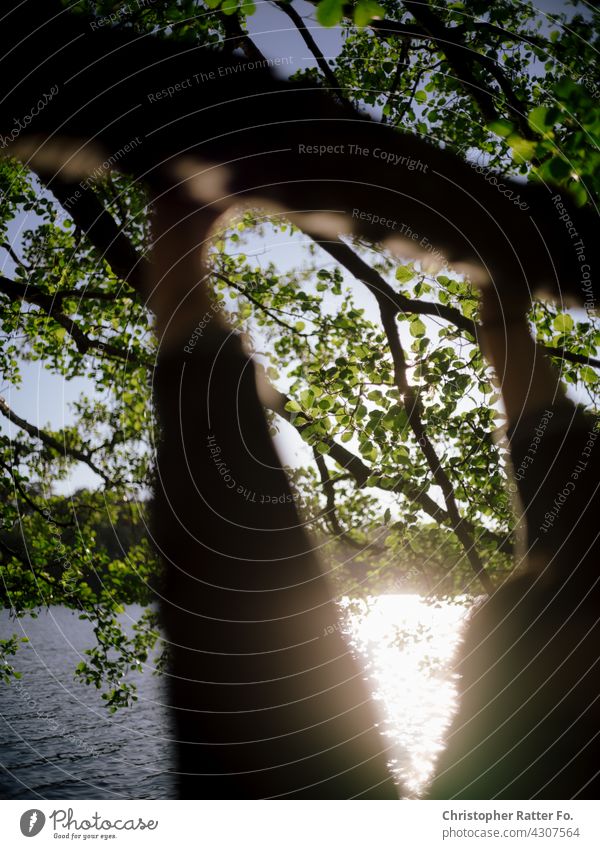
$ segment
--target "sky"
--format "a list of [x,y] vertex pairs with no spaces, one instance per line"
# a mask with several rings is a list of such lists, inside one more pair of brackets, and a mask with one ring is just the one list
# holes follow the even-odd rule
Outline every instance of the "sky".
[[[69,406],[83,393],[92,394],[94,390],[93,384],[87,379],[66,380],[45,370],[42,362],[22,364],[23,383],[21,389],[0,384],[0,393],[15,412],[40,428],[48,425],[56,429],[72,424],[74,419]],[[267,2],[258,2],[256,14],[250,19],[250,30],[257,45],[266,57],[290,60],[281,66],[281,73],[287,75],[315,65],[315,60],[309,53],[300,35],[286,14]],[[302,440],[291,427],[283,423],[281,435],[277,440],[277,446],[284,463],[295,465],[311,456]],[[257,241],[256,250],[264,255],[265,261],[271,259],[282,268],[301,263],[302,251],[296,244],[281,244],[277,247]],[[99,478],[83,464],[78,464],[68,482],[59,482],[55,488],[66,495],[79,487],[99,485]],[[342,42],[340,28],[324,30],[315,23],[313,35],[326,57],[334,57],[339,50]],[[10,244],[18,251],[22,232],[36,226],[36,217],[23,215],[11,223],[9,230]],[[5,250],[0,255],[0,273],[10,277],[14,270],[14,264]],[[296,2],[295,6],[302,15],[314,16],[314,6],[304,2]],[[0,420],[0,430],[11,432],[10,425]]]
[[[49,423],[54,430],[74,422],[69,406],[82,392],[93,393],[93,385],[86,379],[65,380],[45,370],[41,362],[23,364],[23,388],[16,388],[0,384],[0,393],[17,413],[41,428]],[[257,2],[257,12],[249,20],[249,29],[253,39],[265,56],[273,58],[279,57],[287,61],[280,68],[280,73],[287,75],[300,69],[314,66],[315,62],[298,32],[286,14],[267,2]],[[272,260],[282,271],[301,264],[303,252],[297,239],[289,243],[280,238],[274,243],[257,239],[253,249],[262,255],[265,262]],[[316,24],[314,6],[301,0],[293,4],[299,12],[312,23],[311,32],[326,58],[336,57],[342,43],[341,28],[323,29]],[[311,455],[305,444],[291,427],[283,424],[276,444],[284,462],[293,465],[310,460]],[[80,486],[96,486],[99,480],[86,466],[78,466],[68,482],[57,487],[58,491],[67,493]],[[9,230],[10,243],[18,250],[22,231],[36,224],[31,215],[21,217],[12,223]],[[375,301],[361,285],[355,288],[358,305],[366,308],[368,316],[377,317]],[[546,0],[537,6],[543,12],[563,11],[568,7],[560,0]],[[14,270],[14,264],[5,250],[0,255],[0,272],[10,277]],[[6,424],[0,421],[0,428],[6,429]],[[328,257],[323,264],[332,264]]]

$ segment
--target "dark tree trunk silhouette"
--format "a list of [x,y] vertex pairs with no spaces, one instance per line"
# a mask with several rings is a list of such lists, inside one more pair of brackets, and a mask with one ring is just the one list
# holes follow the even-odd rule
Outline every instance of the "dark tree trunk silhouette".
[[448,735],[448,746],[441,757],[436,778],[430,790],[431,797],[443,799],[598,798],[600,775],[598,760],[600,729],[600,587],[599,560],[600,458],[595,421],[564,402],[525,417],[511,433],[513,462],[517,468],[526,456],[541,420],[548,418],[543,437],[543,449],[518,485],[527,528],[526,545],[530,569],[512,578],[472,614],[458,665],[460,675],[460,709]]
[[[322,89],[274,79],[266,69],[245,73],[241,59],[195,45],[91,27],[84,18],[74,17],[55,0],[24,0],[6,18],[0,39],[3,100],[0,131],[11,142],[6,149],[58,181],[86,174],[113,156],[118,166],[158,188],[180,184],[180,191],[198,204],[220,212],[245,203],[287,209],[291,218],[317,235],[352,234],[397,245],[411,256],[431,257],[432,249],[481,278],[493,277],[496,285],[525,285],[582,300],[580,263],[557,207],[559,200],[585,243],[589,264],[596,267],[595,217],[548,186],[521,183],[500,177],[503,187],[521,196],[529,209],[518,211],[491,182],[450,152],[376,122],[335,101]],[[28,114],[53,85],[58,90],[35,116]],[[404,222],[418,238],[390,226]],[[592,277],[593,294],[598,297],[598,285]],[[191,85],[174,90],[188,79]],[[163,94],[171,85],[174,95]]]
[[168,567],[162,609],[172,651],[171,678],[183,797],[246,798],[289,795],[313,798],[395,798],[396,792],[386,767],[385,744],[376,729],[367,686],[341,634],[338,614],[294,504],[292,493],[272,444],[255,387],[253,366],[243,353],[237,336],[213,329],[190,354],[171,351],[162,357],[156,373],[156,400],[161,420],[161,439],[157,468],[155,526],[158,543]]
[[[34,167],[125,279],[145,298],[143,264],[76,181],[110,156],[158,193],[180,181],[187,200],[220,212],[242,203],[285,209],[307,231],[328,239],[346,233],[391,243],[413,255],[440,251],[451,262],[503,287],[526,286],[583,299],[577,257],[556,205],[561,202],[584,240],[590,267],[598,268],[598,244],[593,217],[550,188],[502,180],[528,203],[528,211],[516,211],[500,192],[454,155],[375,123],[313,88],[274,80],[267,72],[243,73],[238,59],[201,48],[93,29],[51,0],[30,0],[15,6],[2,23],[0,132],[13,140],[7,149]],[[338,618],[271,441],[254,386],[253,370],[236,337],[214,326],[189,353],[185,341],[162,352],[155,376],[160,442],[157,469],[155,533],[167,570],[162,613],[172,645],[171,676],[183,797],[326,796],[394,796],[362,674],[339,633]],[[464,649],[462,707],[431,794],[436,796],[571,795],[576,772],[581,796],[597,791],[597,630],[593,537],[571,531],[592,525],[597,491],[590,487],[583,521],[581,498],[570,501],[543,554],[559,564],[549,583],[531,571],[495,593],[474,616]],[[528,505],[529,547],[541,545],[535,535],[571,463],[582,451],[590,423],[580,420],[565,448],[547,441],[542,457],[564,456],[536,491],[521,493]],[[156,94],[195,76],[212,81],[172,97]],[[58,91],[25,126],[20,121],[53,85]],[[400,243],[391,221],[405,223],[418,236]],[[237,72],[212,80],[219,65]],[[587,480],[598,481],[596,459]],[[556,639],[557,625],[567,617],[569,621]],[[190,333],[199,316],[189,315]]]

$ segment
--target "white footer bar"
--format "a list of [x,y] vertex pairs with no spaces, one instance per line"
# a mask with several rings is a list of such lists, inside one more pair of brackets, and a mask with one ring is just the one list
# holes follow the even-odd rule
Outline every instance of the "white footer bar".
[[0,801],[0,844],[4,847],[62,845],[68,844],[160,847],[164,849],[315,849],[387,849],[454,847],[498,847],[517,849],[544,847],[600,848],[600,827],[597,803],[593,801],[541,802],[351,801],[77,801]]

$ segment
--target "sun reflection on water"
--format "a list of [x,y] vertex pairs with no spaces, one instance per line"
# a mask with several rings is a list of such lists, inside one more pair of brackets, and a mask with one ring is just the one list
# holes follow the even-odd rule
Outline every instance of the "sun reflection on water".
[[374,597],[357,612],[353,607],[349,617],[353,643],[366,658],[375,686],[375,698],[383,716],[383,731],[392,744],[392,768],[402,783],[405,795],[416,796],[423,792],[432,775],[438,753],[443,749],[444,736],[456,710],[457,690],[452,664],[461,637],[464,620],[468,607],[464,599],[456,601],[429,601],[417,595],[389,595]]

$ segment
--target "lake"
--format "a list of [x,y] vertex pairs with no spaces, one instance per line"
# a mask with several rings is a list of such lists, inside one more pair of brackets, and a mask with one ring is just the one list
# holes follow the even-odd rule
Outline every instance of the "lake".
[[[65,608],[53,607],[33,619],[9,620],[8,610],[0,611],[0,639],[17,633],[30,639],[20,647],[13,665],[24,674],[21,680],[10,685],[0,684],[0,798],[31,799],[173,798],[171,735],[166,707],[166,688],[162,679],[147,672],[137,677],[139,702],[109,716],[97,690],[74,680],[73,672],[85,649],[95,643],[90,625]],[[462,602],[428,602],[413,594],[378,596],[349,615],[351,640],[365,660],[384,732],[392,744],[393,758],[391,766],[411,795],[418,795],[426,786],[456,706],[456,682],[451,665],[460,637],[467,608]],[[140,609],[131,606],[125,614],[136,619]]]

